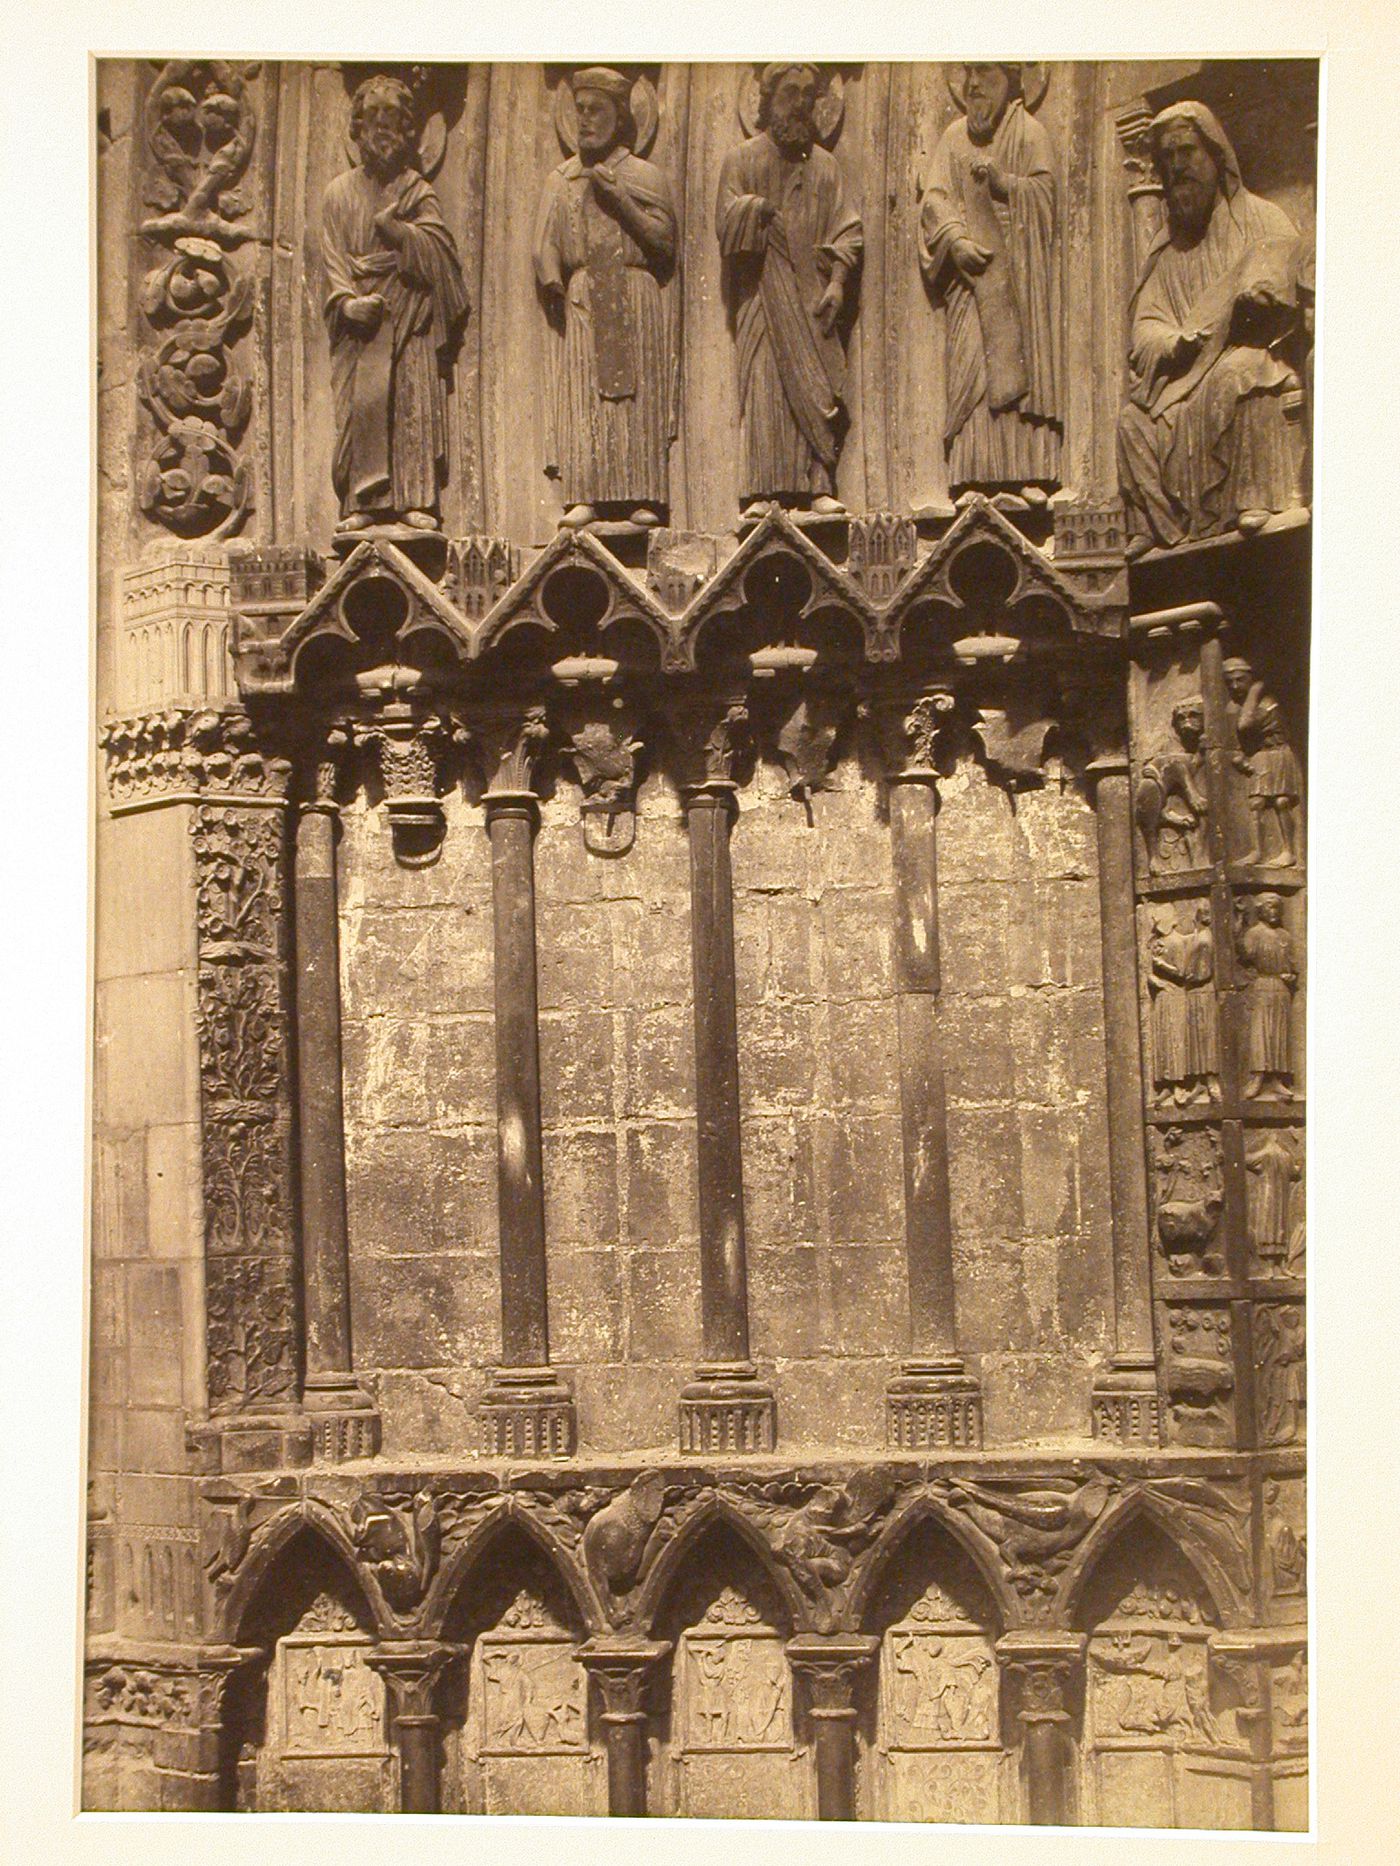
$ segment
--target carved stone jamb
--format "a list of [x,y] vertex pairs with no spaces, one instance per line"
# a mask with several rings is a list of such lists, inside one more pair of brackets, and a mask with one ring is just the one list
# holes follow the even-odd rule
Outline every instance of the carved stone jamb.
[[885,694],[874,703],[889,799],[894,887],[894,952],[904,1164],[906,1266],[909,1295],[909,1352],[886,1392],[886,1436],[890,1446],[913,1451],[945,1446],[975,1448],[982,1443],[981,1397],[977,1379],[967,1372],[958,1344],[953,1266],[946,1095],[939,1020],[940,964],[937,887],[937,762],[956,707],[950,690]]
[[233,1801],[225,1767],[227,1748],[224,1732],[225,1708],[228,1690],[236,1672],[267,1657],[262,1649],[227,1646],[201,1647],[188,1696],[189,1713],[156,1731],[152,1758],[158,1783],[158,1805],[162,1812],[217,1812],[232,1809]]
[[1273,1763],[1280,1752],[1277,1741],[1278,1709],[1275,1690],[1275,1672],[1280,1663],[1306,1656],[1306,1632],[1302,1629],[1229,1629],[1213,1633],[1207,1646],[1211,1672],[1228,1677],[1244,1701],[1233,1710],[1234,1721],[1250,1752],[1251,1827],[1257,1831],[1273,1831],[1275,1824]]
[[730,831],[737,810],[735,774],[748,729],[748,710],[741,697],[720,695],[688,701],[680,716],[685,781],[681,790],[690,850],[702,1331],[703,1361],[679,1398],[680,1450],[696,1454],[772,1450],[776,1435],[776,1400],[749,1358],[745,1223],[739,1104],[739,1079]]
[[854,1701],[858,1677],[873,1663],[880,1644],[874,1636],[846,1634],[829,1635],[802,1634],[787,1643],[786,1654],[793,1670],[805,1680],[808,1692],[808,1713],[814,1725],[819,1820],[851,1820],[855,1818],[855,1742],[858,1708]]
[[491,849],[494,939],[494,984],[498,1121],[498,1195],[503,1363],[492,1374],[482,1400],[481,1419],[486,1449],[499,1457],[567,1457],[577,1443],[573,1396],[549,1363],[547,1262],[542,1154],[533,842],[540,818],[535,772],[551,736],[543,706],[531,705],[492,715],[481,723],[480,734],[490,781],[483,800]]
[[190,1428],[208,1470],[257,1469],[309,1461],[312,1439],[298,1400],[301,1356],[293,1195],[291,1063],[292,1020],[286,820],[289,761],[265,750],[242,714],[210,713],[193,722],[202,787],[190,820],[195,854],[207,1352],[208,1419]]
[[399,1753],[400,1811],[407,1813],[440,1813],[439,1718],[435,1701],[436,1686],[441,1670],[454,1653],[451,1647],[426,1641],[386,1641],[365,1652],[366,1662],[383,1677],[390,1696],[390,1733]]
[[646,1815],[647,1718],[646,1699],[656,1667],[671,1652],[670,1642],[640,1642],[601,1636],[577,1649],[577,1657],[597,1686],[602,1704],[600,1717],[608,1758],[609,1815],[636,1818]]
[[1014,1692],[1015,1714],[1020,1727],[1028,1822],[1039,1825],[1074,1825],[1076,1814],[1072,1787],[1074,1749],[1070,1731],[1073,1718],[1072,1706],[1079,1693],[1087,1641],[1084,1634],[1019,1627],[1003,1634],[996,1644],[997,1657]]
[[440,855],[446,824],[440,796],[447,784],[447,763],[453,751],[467,743],[466,730],[432,707],[422,685],[404,686],[407,670],[380,670],[358,677],[358,683],[368,698],[384,701],[372,718],[355,723],[355,740],[370,750],[377,762],[396,860],[405,868],[429,867]]
[[380,1419],[371,1399],[355,1378],[352,1355],[346,1205],[336,847],[338,830],[337,777],[350,741],[346,729],[334,726],[311,750],[298,813],[295,850],[296,998],[299,1106],[299,1169],[305,1356],[303,1403],[311,1417],[316,1455],[328,1462],[371,1456],[380,1448]]
[[1161,1423],[1152,1327],[1151,1257],[1133,862],[1132,786],[1121,693],[1106,683],[1065,680],[1064,700],[1092,755],[1085,769],[1095,810],[1102,964],[1113,1252],[1114,1347],[1111,1365],[1096,1377],[1091,1398],[1093,1436],[1125,1444],[1154,1445],[1160,1443]]
[[1140,273],[1148,250],[1162,223],[1164,208],[1163,189],[1152,158],[1149,130],[1154,113],[1144,100],[1138,99],[1115,115],[1115,125],[1129,182],[1127,191],[1132,222],[1135,272]]

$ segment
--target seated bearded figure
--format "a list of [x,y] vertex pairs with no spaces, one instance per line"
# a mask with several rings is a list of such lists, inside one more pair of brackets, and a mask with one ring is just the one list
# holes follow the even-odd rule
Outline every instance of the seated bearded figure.
[[1300,506],[1302,382],[1295,367],[1307,345],[1299,294],[1306,253],[1297,231],[1279,207],[1245,190],[1233,149],[1213,114],[1200,103],[1181,103],[1158,114],[1150,128],[1153,159],[1165,193],[1166,222],[1151,245],[1131,306],[1130,396],[1119,423],[1119,469],[1131,535],[1128,555],[1230,532],[1256,532],[1272,516]]

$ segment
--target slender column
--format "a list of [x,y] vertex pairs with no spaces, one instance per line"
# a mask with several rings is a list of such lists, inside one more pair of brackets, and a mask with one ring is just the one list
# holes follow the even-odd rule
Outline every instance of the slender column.
[[634,1818],[646,1816],[647,1709],[644,1701],[656,1666],[670,1650],[669,1642],[636,1642],[598,1638],[579,1648],[578,1657],[598,1686],[603,1706],[600,1717],[607,1749],[609,1797],[609,1815]]
[[894,899],[894,957],[904,1161],[905,1239],[909,1303],[909,1355],[887,1390],[887,1440],[903,1448],[981,1445],[981,1396],[958,1351],[952,1251],[951,1205],[945,1082],[938,1011],[941,982],[937,890],[937,740],[954,704],[951,693],[937,693],[888,700],[877,712],[884,742],[891,828]]
[[371,1401],[354,1378],[351,1341],[346,1210],[336,866],[335,752],[346,742],[344,733],[334,733],[317,768],[315,795],[300,806],[295,853],[296,1009],[298,1056],[300,1201],[305,1337],[304,1404],[313,1417],[316,1453],[327,1460],[372,1455],[379,1447],[380,1423]]
[[696,713],[688,723],[697,736],[704,732],[697,777],[683,792],[690,851],[699,1228],[703,1360],[694,1383],[682,1390],[680,1413],[680,1449],[689,1452],[770,1450],[775,1443],[775,1408],[771,1392],[759,1382],[749,1352],[730,834],[737,807],[733,770],[747,714],[741,702],[719,703]]
[[808,1710],[813,1726],[816,1756],[819,1820],[855,1820],[855,1738],[858,1710],[853,1700],[858,1677],[872,1662],[880,1644],[875,1637],[860,1635],[800,1635],[787,1644],[786,1652],[795,1672],[805,1679],[808,1690]]
[[1072,1772],[1074,1751],[1070,1733],[1072,1720],[1071,1705],[1084,1660],[1085,1636],[1076,1633],[1019,1629],[1004,1635],[997,1643],[997,1655],[1015,1691],[1016,1715],[1022,1731],[1023,1772],[1027,1791],[1027,1816],[1030,1824],[1065,1825],[1076,1823],[1076,1809]]
[[436,1682],[450,1654],[448,1649],[423,1642],[386,1643],[365,1654],[367,1663],[384,1677],[390,1700],[391,1735],[398,1749],[400,1761],[400,1811],[407,1813],[440,1813],[440,1720],[435,1703]]
[[497,727],[500,754],[493,784],[484,797],[492,870],[498,1143],[498,1197],[503,1365],[495,1371],[483,1400],[483,1419],[491,1449],[501,1456],[569,1456],[575,1445],[573,1398],[550,1368],[537,993],[533,841],[539,818],[538,800],[530,785],[534,765],[550,734],[541,709],[534,708]]
[[1094,1435],[1126,1443],[1157,1444],[1160,1434],[1160,1402],[1157,1394],[1151,1311],[1151,1278],[1143,1080],[1132,854],[1131,784],[1126,749],[1116,748],[1087,766],[1094,790],[1098,858],[1112,1226],[1115,1348],[1111,1370],[1096,1382],[1092,1400]]

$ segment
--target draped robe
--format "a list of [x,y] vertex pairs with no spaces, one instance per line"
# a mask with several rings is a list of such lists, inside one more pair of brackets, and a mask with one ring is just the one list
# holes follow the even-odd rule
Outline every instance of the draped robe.
[[[765,130],[730,152],[722,167],[715,222],[721,252],[732,267],[744,490],[746,497],[813,496],[833,493],[838,449],[837,423],[844,389],[845,359],[839,336],[822,334],[814,313],[836,262],[855,272],[864,241],[859,214],[847,200],[839,164],[817,143],[804,156],[786,153]],[[758,210],[765,200],[778,209],[780,218],[764,226]]]
[[[1282,397],[1301,390],[1301,380],[1272,343],[1240,340],[1235,305],[1245,289],[1262,282],[1275,300],[1277,336],[1296,321],[1298,270],[1302,252],[1298,234],[1282,209],[1236,185],[1233,194],[1219,193],[1204,234],[1192,244],[1178,243],[1165,226],[1152,243],[1131,305],[1130,396],[1119,425],[1119,467],[1125,499],[1159,544],[1167,546],[1230,529],[1243,511],[1283,512],[1298,502],[1297,481],[1302,448],[1301,432],[1287,420]],[[1173,363],[1172,352],[1181,333],[1204,333],[1205,342],[1183,370]]]
[[677,219],[671,187],[663,171],[621,147],[602,163],[644,213],[653,238],[646,249],[597,198],[578,156],[557,167],[546,180],[536,226],[534,261],[539,284],[563,291],[563,335],[551,358],[552,456],[550,463],[568,503],[665,505],[668,501],[668,447],[674,431],[677,360],[672,315],[664,284],[676,259]]
[[[324,309],[329,329],[337,438],[331,476],[344,513],[373,512],[389,516],[435,508],[446,465],[446,363],[469,305],[455,245],[432,187],[411,168],[384,183],[355,167],[330,182],[323,203],[322,246],[328,289]],[[385,309],[377,329],[367,336],[343,317],[348,300],[373,294],[383,298]],[[389,207],[408,225],[401,248],[392,247],[374,227],[375,214]]]
[[[946,439],[951,487],[1059,483],[1061,432],[1060,290],[1052,148],[1048,135],[1019,98],[1012,101],[987,145],[973,143],[964,117],[951,124],[939,141],[920,213],[919,245],[921,268],[946,312]],[[993,252],[988,267],[969,284],[952,261],[952,244],[967,238]],[[972,172],[975,163],[994,161],[1006,180],[1008,200],[998,202]]]

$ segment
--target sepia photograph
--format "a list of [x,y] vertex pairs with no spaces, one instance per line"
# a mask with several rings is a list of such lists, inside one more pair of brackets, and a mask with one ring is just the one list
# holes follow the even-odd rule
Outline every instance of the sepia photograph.
[[1325,163],[1330,84],[1324,47],[1217,51],[1097,48],[992,61],[972,19],[930,21],[919,56],[854,20],[840,54],[801,58],[800,12],[650,58],[603,16],[495,55],[399,20],[390,57],[324,22],[305,56],[197,20],[86,56],[93,480],[86,700],[74,689],[88,975],[67,1257],[83,1313],[58,1320],[74,1412],[72,1624],[49,1629],[71,1689],[71,1832],[139,1857],[141,1833],[312,1837],[307,1816],[567,1817],[346,1829],[525,1851],[644,1816],[747,1857],[837,1822],[893,1846],[1088,1847],[1178,1837],[1317,1837],[1318,1588],[1346,1589],[1345,1559],[1319,1576],[1309,1434],[1309,1218],[1335,1158],[1308,1147],[1309,1089],[1337,1132],[1308,967],[1338,971],[1307,900],[1314,843],[1322,898],[1344,862],[1327,813],[1310,838],[1310,739],[1335,729],[1341,596],[1314,578],[1330,519]]

